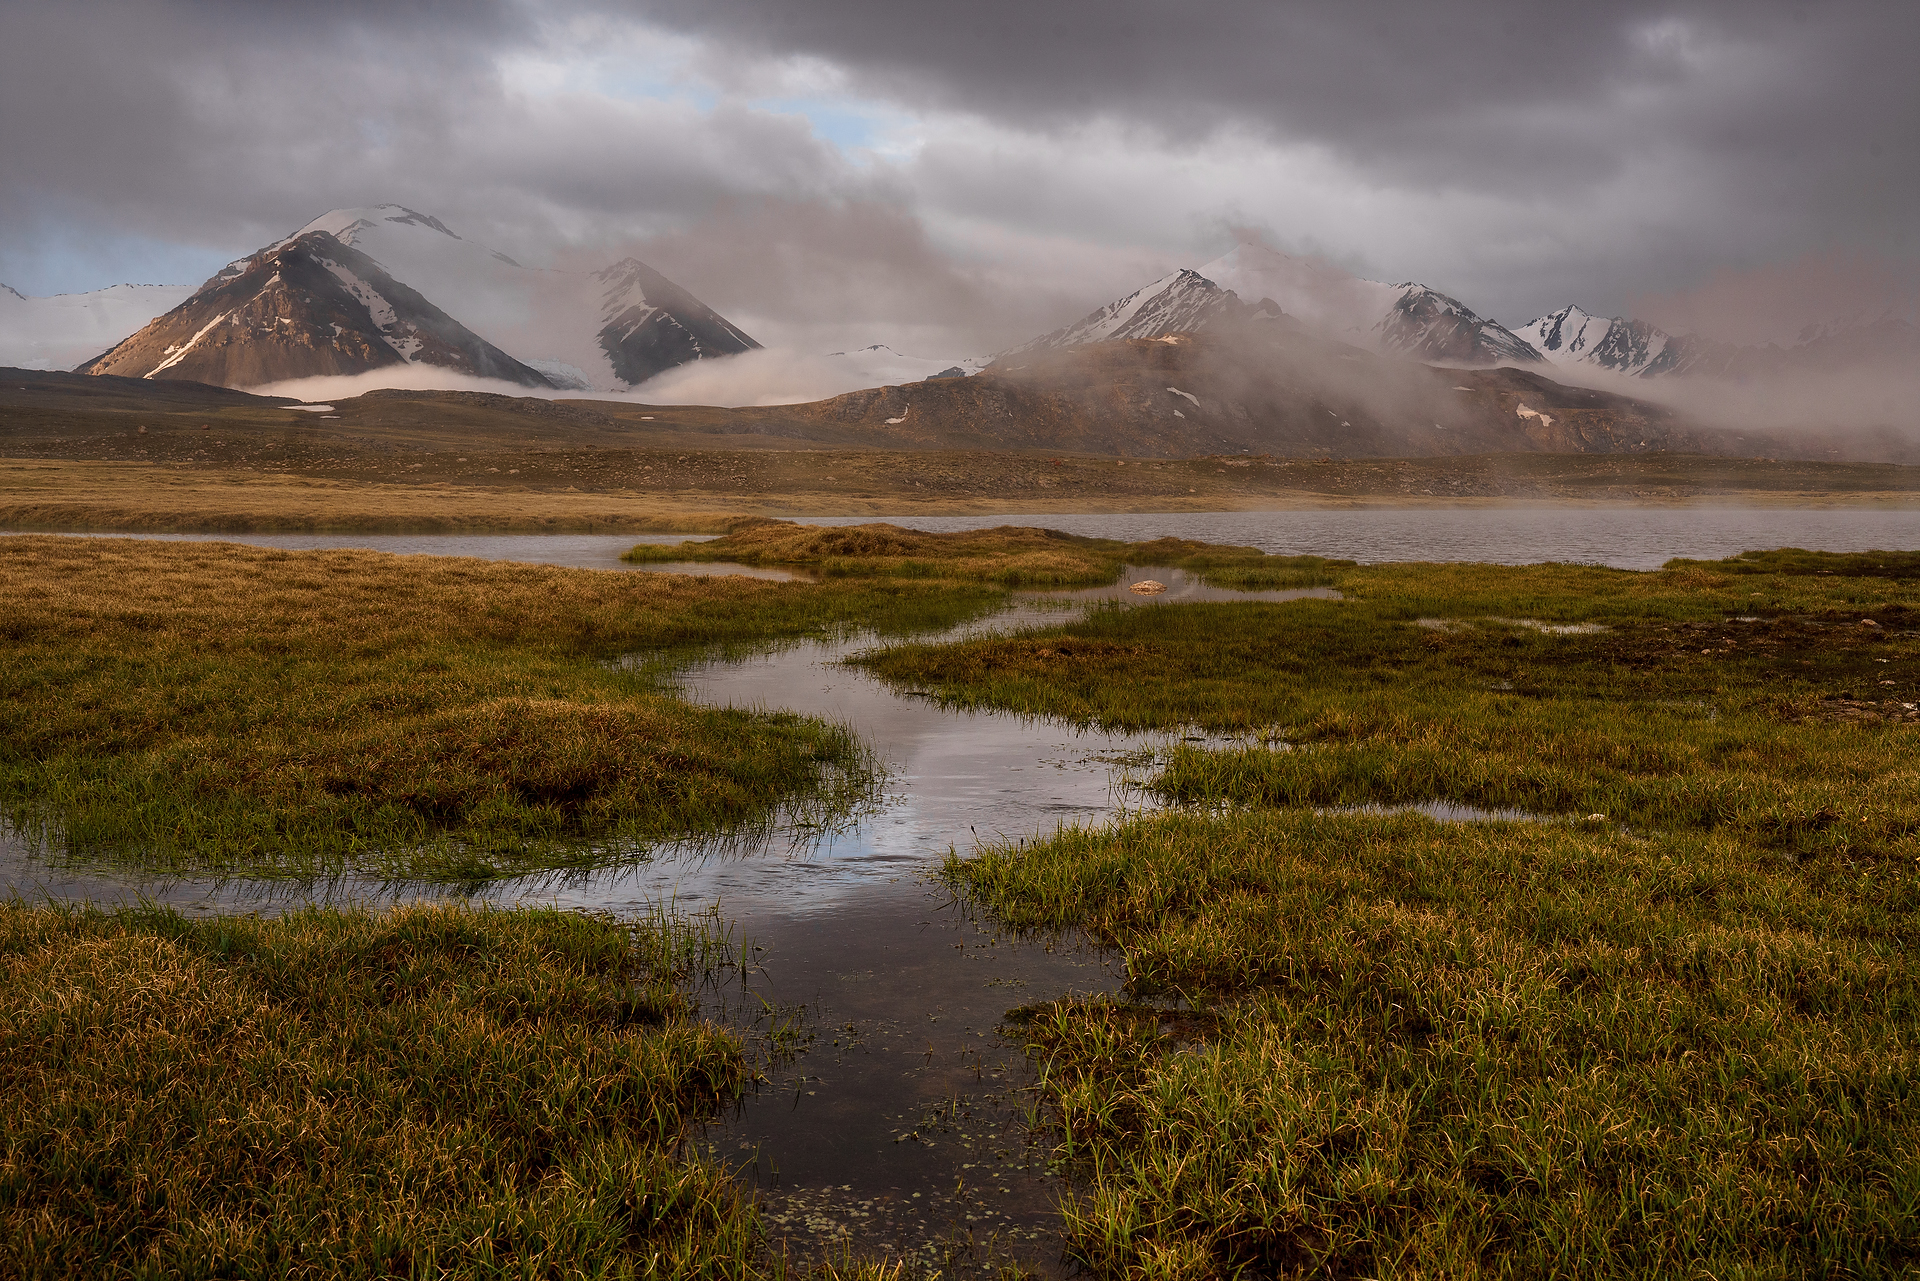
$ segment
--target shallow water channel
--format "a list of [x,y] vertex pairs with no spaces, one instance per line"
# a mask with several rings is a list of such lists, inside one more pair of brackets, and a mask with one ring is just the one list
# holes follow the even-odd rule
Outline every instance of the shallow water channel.
[[[951,850],[970,851],[977,842],[1027,838],[1155,804],[1127,783],[1176,735],[1085,732],[1051,721],[942,707],[925,695],[889,687],[843,659],[877,643],[872,636],[780,646],[747,658],[694,664],[675,678],[693,702],[805,713],[852,726],[886,769],[880,792],[846,820],[820,827],[795,819],[751,838],[656,846],[651,857],[596,872],[498,881],[472,894],[479,901],[644,913],[668,903],[684,911],[716,910],[753,962],[701,990],[704,1012],[745,1032],[761,1059],[765,1082],[695,1139],[698,1148],[733,1165],[766,1196],[770,1225],[798,1259],[851,1248],[884,1251],[954,1275],[1015,1260],[1046,1275],[1061,1270],[1056,1180],[1030,1124],[1031,1074],[1018,1044],[998,1032],[1009,1009],[1068,995],[1119,991],[1125,977],[1118,959],[1075,937],[1013,939],[973,916],[928,875]],[[0,841],[0,894],[108,903],[150,899],[191,912],[276,911],[310,902],[388,902],[448,896],[446,887],[383,885],[346,878],[325,884],[156,877],[55,863],[16,839]],[[944,634],[947,638],[1072,617],[1095,601],[1292,600],[1330,591],[1239,593],[1211,588],[1177,568],[1135,567],[1110,588],[1022,594],[1003,612]],[[1149,577],[1167,587],[1145,599],[1127,587]]]
[[[473,899],[644,914],[666,903],[687,911],[717,910],[752,963],[701,990],[705,1012],[748,1033],[767,1080],[695,1139],[698,1148],[732,1164],[766,1196],[770,1227],[798,1259],[847,1248],[885,1251],[957,1276],[1013,1260],[1046,1275],[1062,1271],[1057,1202],[1061,1188],[1030,1125],[1032,1075],[1017,1044],[999,1033],[1009,1009],[1069,995],[1119,991],[1125,978],[1117,958],[1075,937],[1012,939],[971,915],[929,876],[947,853],[1152,807],[1152,797],[1127,785],[1174,736],[1084,732],[1047,720],[946,709],[925,696],[887,686],[841,660],[877,642],[868,636],[777,647],[749,658],[692,665],[676,678],[688,698],[703,703],[802,712],[851,725],[886,767],[880,794],[845,821],[822,829],[793,819],[750,839],[663,845],[649,858],[586,874],[526,877],[487,885]],[[1632,511],[1536,518],[1531,514],[1345,513],[1356,527],[1385,520],[1409,543],[1396,554],[1497,560],[1492,543],[1529,547],[1528,559],[1577,558],[1636,565],[1682,551],[1718,553],[1787,542],[1909,546],[1920,533],[1912,512],[1856,522],[1854,513],[1784,513],[1762,535],[1747,512],[1692,514],[1698,546]],[[148,899],[190,912],[276,911],[311,902],[379,903],[448,896],[444,886],[161,878],[55,862],[0,827],[0,895],[112,904]],[[632,570],[615,558],[634,536],[245,536],[241,540],[293,547],[344,545]],[[1291,600],[1328,591],[1237,593],[1210,588],[1178,569],[1134,567],[1112,588],[1020,595],[1006,611],[947,636],[1067,618],[1096,601]],[[1192,528],[1169,529],[1163,517],[1078,518],[1090,532],[1139,538],[1168,532],[1374,558],[1334,536],[1346,527],[1317,512],[1308,538],[1304,512],[1185,516]],[[1422,805],[1437,818],[1468,821],[1526,816]],[[1163,595],[1141,599],[1126,588],[1144,577],[1167,584]],[[1074,528],[1076,518],[1032,517],[1030,521]],[[1537,537],[1513,541],[1516,519]]]

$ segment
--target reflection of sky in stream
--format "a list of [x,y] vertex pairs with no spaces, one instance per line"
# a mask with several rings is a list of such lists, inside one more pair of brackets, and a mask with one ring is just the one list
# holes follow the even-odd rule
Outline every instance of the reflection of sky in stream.
[[[1081,731],[1045,720],[943,708],[927,697],[890,688],[842,659],[876,642],[867,636],[785,646],[751,658],[695,664],[676,678],[694,702],[805,713],[850,725],[887,770],[880,796],[849,821],[821,830],[778,829],[760,838],[663,845],[648,859],[589,873],[524,877],[490,884],[472,896],[481,901],[641,912],[667,899],[688,910],[716,905],[741,940],[758,944],[758,968],[735,983],[707,989],[703,1007],[767,1049],[772,1023],[798,1021],[800,1054],[764,1058],[767,1083],[699,1140],[703,1149],[740,1165],[766,1193],[771,1224],[799,1257],[818,1257],[835,1242],[888,1251],[952,1273],[1016,1258],[1049,1273],[1058,1266],[1056,1184],[1025,1126],[1027,1069],[1020,1049],[996,1031],[1008,1008],[1065,994],[1117,991],[1122,978],[1111,958],[1075,939],[1009,939],[968,916],[924,876],[949,850],[1103,819],[1152,800],[1123,786],[1127,765],[1144,765],[1171,736]],[[48,864],[21,840],[0,839],[0,884],[25,897],[114,903],[145,899],[196,911],[274,911],[313,901],[377,902],[448,896],[446,886],[381,886],[347,877],[325,884],[153,877]],[[1070,617],[1104,598],[1131,604],[1244,597],[1207,588],[1177,569],[1131,568],[1116,587],[1069,593],[1023,593],[1010,609],[947,634],[955,637]],[[1142,599],[1125,587],[1146,577],[1168,585],[1165,595]],[[1281,601],[1323,592],[1261,593]]]
[[[998,1025],[1009,1008],[1073,993],[1117,992],[1123,979],[1112,957],[1076,939],[1011,939],[970,918],[924,876],[948,851],[1110,818],[1123,807],[1152,807],[1152,796],[1126,787],[1124,775],[1179,735],[1082,732],[1056,722],[942,707],[929,697],[891,688],[841,660],[876,642],[865,637],[784,646],[746,659],[696,663],[675,678],[693,702],[814,715],[852,727],[887,771],[880,795],[848,820],[820,830],[784,825],[754,837],[664,844],[645,859],[587,873],[525,877],[489,884],[471,896],[482,902],[644,912],[667,900],[692,911],[716,905],[739,939],[759,947],[754,971],[702,991],[703,1008],[758,1044],[766,1083],[697,1139],[699,1148],[736,1165],[765,1193],[770,1225],[802,1261],[842,1245],[882,1251],[955,1275],[1013,1259],[1048,1274],[1059,1268],[1055,1181],[1026,1124],[1030,1070]],[[0,894],[107,904],[146,900],[194,911],[275,911],[316,901],[373,903],[452,896],[448,886],[382,885],[346,876],[323,884],[155,877],[53,862],[0,827]],[[1177,568],[1131,566],[1114,586],[1017,596],[1011,609],[948,634],[954,637],[1068,618],[1090,606],[1333,596],[1326,590],[1243,593],[1212,589]],[[280,536],[275,546],[380,545],[386,550],[628,568],[614,558],[637,538],[377,537]],[[1165,585],[1163,594],[1142,598],[1127,587],[1149,577]],[[1456,821],[1510,816],[1465,811],[1435,815]],[[774,1053],[776,1024],[791,1032],[787,1054]]]

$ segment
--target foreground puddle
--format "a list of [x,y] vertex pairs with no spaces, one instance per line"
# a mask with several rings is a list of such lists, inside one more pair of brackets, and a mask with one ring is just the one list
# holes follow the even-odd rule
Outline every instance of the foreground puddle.
[[751,937],[765,949],[754,972],[702,994],[707,1012],[747,1033],[767,1054],[762,1086],[695,1141],[697,1150],[733,1167],[764,1196],[771,1224],[798,1261],[816,1263],[847,1250],[906,1259],[912,1268],[949,1275],[992,1274],[1009,1263],[1049,1276],[1062,1269],[1057,1207],[1062,1186],[1048,1168],[1049,1144],[1032,1126],[1037,1101],[1020,1043],[1000,1033],[1005,1012],[1030,1000],[1119,992],[1124,976],[1113,958],[1077,939],[1013,939],[905,881],[816,917],[761,921]]
[[[1094,822],[1157,804],[1127,781],[1181,735],[1104,733],[992,712],[954,710],[884,684],[844,659],[875,642],[869,637],[791,646],[744,659],[696,664],[676,677],[685,695],[698,703],[807,713],[850,725],[887,767],[881,794],[847,821],[825,829],[788,822],[756,838],[661,845],[647,859],[587,873],[522,877],[479,887],[472,900],[646,914],[667,903],[687,912],[717,908],[754,963],[700,992],[706,1015],[741,1030],[760,1057],[764,1082],[691,1142],[734,1168],[764,1196],[777,1245],[797,1261],[838,1257],[846,1248],[903,1258],[916,1270],[989,1275],[1008,1262],[1049,1276],[1062,1271],[1057,1205],[1061,1190],[1032,1131],[1031,1074],[1018,1042],[998,1031],[1007,1010],[1064,996],[1118,992],[1125,981],[1116,957],[1075,938],[1010,939],[964,913],[927,874],[952,850]],[[305,883],[166,878],[57,866],[0,830],[0,893],[108,904],[147,900],[193,912],[276,911],[313,902],[382,903],[451,896],[448,886],[387,885],[351,878]],[[947,639],[1062,619],[1095,601],[1284,600],[1329,596],[1328,592],[1222,593],[1167,567],[1139,567],[1110,589],[1021,594],[1011,610],[949,633]],[[1150,576],[1168,589],[1144,600],[1127,586]]]

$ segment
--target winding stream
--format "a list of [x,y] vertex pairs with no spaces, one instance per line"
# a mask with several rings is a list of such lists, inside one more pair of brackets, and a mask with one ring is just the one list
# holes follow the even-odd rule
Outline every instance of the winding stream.
[[[822,829],[788,821],[749,841],[665,843],[647,859],[591,872],[503,879],[473,893],[474,901],[644,913],[668,902],[683,911],[718,911],[756,963],[701,991],[703,1009],[759,1045],[766,1081],[695,1141],[753,1182],[766,1197],[770,1223],[798,1259],[846,1246],[877,1249],[955,1274],[1012,1260],[1048,1275],[1060,1270],[1056,1181],[1030,1137],[1031,1076],[1020,1050],[996,1031],[1010,1008],[1069,995],[1119,991],[1124,977],[1116,959],[1076,937],[1016,940],[973,918],[927,875],[951,850],[1052,832],[1060,824],[1097,823],[1156,802],[1126,783],[1172,736],[1081,731],[1048,720],[944,708],[925,696],[892,688],[843,660],[876,642],[868,635],[782,646],[745,659],[700,663],[677,674],[683,696],[703,704],[801,712],[852,726],[886,768],[880,793],[846,820]],[[0,840],[0,894],[111,904],[146,899],[192,913],[279,910],[308,903],[383,903],[447,896],[445,886],[391,885],[345,877],[327,883],[159,877],[50,863],[16,837]],[[947,639],[1075,616],[1094,601],[1144,602],[1127,585],[1151,577],[1168,588],[1153,601],[1285,600],[1332,595],[1327,591],[1223,592],[1171,567],[1133,567],[1113,587],[1019,595],[1005,611],[930,639]]]
[[[589,873],[524,877],[490,884],[472,896],[479,901],[644,913],[667,902],[685,911],[717,910],[757,963],[700,992],[705,1012],[744,1031],[760,1049],[766,1081],[694,1140],[763,1191],[771,1227],[799,1259],[840,1248],[879,1249],[958,1276],[1014,1260],[1049,1276],[1061,1270],[1056,1181],[1030,1136],[1031,1074],[1018,1047],[997,1033],[1009,1008],[1070,995],[1118,991],[1125,980],[1117,959],[1076,937],[1014,939],[971,917],[928,875],[951,850],[1048,833],[1061,824],[1099,823],[1155,801],[1127,784],[1169,741],[1169,735],[1094,732],[1001,713],[953,710],[882,683],[842,660],[875,642],[867,636],[778,647],[749,658],[690,666],[676,679],[693,702],[802,712],[851,725],[886,766],[881,793],[846,821],[823,829],[787,822],[750,841],[664,844],[647,859]],[[311,902],[381,903],[447,895],[446,887],[397,886],[346,878],[323,884],[157,877],[51,863],[28,843],[0,829],[0,894],[113,904],[147,899],[189,912],[275,911]],[[498,557],[622,569],[607,538],[502,537],[279,537],[243,541]],[[1178,569],[1135,567],[1114,587],[1020,596],[1005,611],[932,640],[1068,617],[1095,601],[1143,602],[1126,585],[1149,576],[1169,586],[1155,601],[1296,599],[1328,591],[1238,593],[1209,588]],[[1552,559],[1559,544],[1592,552],[1603,540],[1586,512],[1535,527],[1531,559]],[[1850,537],[1824,541],[1886,546],[1920,542],[1913,512],[1859,522],[1839,513]],[[1702,553],[1799,541],[1773,511],[1773,538],[1748,539],[1747,514],[1699,540]],[[1084,529],[1136,538],[1172,532],[1250,543],[1245,526],[1184,530],[1163,518],[1124,517],[1153,527]],[[1394,513],[1396,536],[1425,543],[1432,558],[1446,540],[1429,513]],[[1638,530],[1585,559],[1638,563],[1651,557]],[[1324,538],[1313,550],[1352,555],[1358,550]],[[1220,517],[1220,526],[1275,517],[1270,513]],[[1069,529],[1092,518],[1031,518]],[[1809,513],[1808,534],[1837,514]],[[1472,559],[1509,559],[1477,546]]]

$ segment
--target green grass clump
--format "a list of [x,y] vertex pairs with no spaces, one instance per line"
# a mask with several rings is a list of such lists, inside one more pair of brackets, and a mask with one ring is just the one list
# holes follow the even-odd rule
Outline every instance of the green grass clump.
[[1834,553],[1791,548],[1768,551],[1751,551],[1718,561],[1672,560],[1666,566],[1671,569],[1697,568],[1709,572],[1736,574],[1822,575],[1883,578],[1909,582],[1920,577],[1920,551],[1871,551],[1860,553]]
[[954,861],[949,874],[995,911],[1028,925],[1081,925],[1124,948],[1135,992],[1185,995],[1184,1012],[1108,1001],[1067,1001],[1032,1011],[1026,1028],[1080,1185],[1066,1224],[1075,1249],[1099,1276],[1357,1275],[1702,1276],[1888,1275],[1910,1265],[1920,1247],[1920,1114],[1913,1105],[1920,1064],[1913,863],[1795,867],[1734,841],[1685,836],[1636,841],[1611,832],[1511,824],[1441,825],[1426,819],[1257,811],[1221,817],[1174,814]]
[[345,551],[296,553],[223,545],[22,537],[0,540],[0,800],[12,822],[70,851],[173,870],[300,874],[342,870],[466,881],[536,868],[585,865],[631,854],[638,842],[761,822],[781,803],[836,808],[868,786],[869,765],[846,731],[806,718],[692,707],[661,690],[657,670],[614,663],[623,653],[741,644],[867,625],[897,630],[953,622],[991,606],[998,593],[951,584],[768,584],[739,579],[702,580]]
[[551,911],[477,911],[445,907],[192,921],[167,912],[38,909],[0,903],[0,1270],[6,1277],[750,1276],[762,1247],[755,1209],[718,1169],[678,1159],[679,1137],[736,1094],[749,1076],[738,1043],[691,1017],[684,982],[725,944],[698,924],[663,920],[635,926]]
[[622,557],[631,562],[714,561],[807,567],[829,578],[959,579],[1016,587],[1090,586],[1112,582],[1126,565],[1166,565],[1190,570],[1216,585],[1244,589],[1324,586],[1333,569],[1353,562],[1268,555],[1254,548],[1221,546],[1174,538],[1136,543],[1074,535],[1051,529],[1009,526],[934,534],[883,523],[840,527],[820,527],[768,520],[744,524],[722,538],[676,545],[637,545]]
[[[1912,1106],[1920,1046],[1920,753],[1920,618],[1898,573],[1840,574],[1792,554],[1807,572],[1746,573],[1685,562],[1648,574],[1570,566],[1370,566],[1337,571],[1342,600],[1118,609],[1075,624],[942,646],[904,645],[869,659],[879,672],[948,700],[1125,727],[1242,730],[1243,747],[1173,749],[1148,784],[1187,809],[951,860],[952,882],[1016,926],[1083,927],[1125,950],[1133,1002],[1066,1001],[1031,1011],[1027,1027],[1080,1182],[1068,1229],[1095,1275],[1885,1275],[1920,1260],[1920,1111]],[[1448,825],[1355,808],[1434,801],[1532,811],[1548,821]]]

